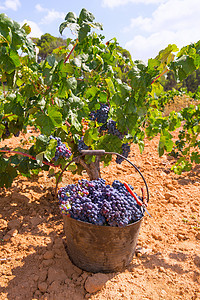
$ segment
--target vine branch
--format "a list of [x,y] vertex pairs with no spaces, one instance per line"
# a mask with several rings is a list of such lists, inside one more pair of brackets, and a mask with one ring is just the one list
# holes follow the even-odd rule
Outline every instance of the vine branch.
[[169,71],[168,69],[164,71],[153,80],[151,84],[152,84],[156,81],[162,76]]
[[[0,153],[9,153],[13,154],[12,153],[24,156],[34,160],[37,160],[36,157],[33,156],[29,154],[23,152],[12,150],[0,149]],[[49,166],[56,167],[55,165],[49,162],[43,161],[42,161],[44,164]]]

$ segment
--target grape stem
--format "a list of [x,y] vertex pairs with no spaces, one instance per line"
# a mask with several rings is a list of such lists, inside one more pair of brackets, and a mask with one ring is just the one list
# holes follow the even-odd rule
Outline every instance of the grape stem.
[[78,42],[78,39],[77,39],[75,44],[68,55],[67,56],[65,60],[64,59],[64,63],[66,63],[74,50]]
[[168,69],[164,71],[153,80],[151,84],[152,84],[156,81],[162,76],[169,71]]
[[14,114],[11,114],[7,116],[3,116],[2,119],[2,120],[6,118],[8,118],[12,116],[14,116]]
[[[29,154],[18,151],[12,150],[8,150],[0,149],[0,152],[3,153],[12,153],[20,155],[27,157],[31,158],[29,159],[37,160],[36,157],[33,156]],[[55,167],[55,165],[51,163],[44,161],[42,161],[44,164],[50,166]]]

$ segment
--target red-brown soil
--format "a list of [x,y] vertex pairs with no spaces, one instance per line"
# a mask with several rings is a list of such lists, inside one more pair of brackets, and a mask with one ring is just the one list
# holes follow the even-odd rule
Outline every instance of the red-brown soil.
[[[113,300],[149,300],[200,299],[200,166],[195,166],[192,171],[176,175],[170,170],[174,160],[166,155],[159,157],[157,151],[158,137],[146,142],[145,151],[140,155],[137,145],[133,145],[130,160],[137,165],[147,181],[150,193],[150,198],[148,209],[153,218],[151,218],[146,214],[142,223],[135,255],[129,266],[120,272],[105,274],[100,273],[94,274],[84,271],[73,265],[67,255],[64,247],[65,237],[62,217],[59,211],[57,200],[53,196],[55,182],[54,178],[49,178],[47,173],[43,172],[39,176],[30,179],[20,176],[8,190],[0,189],[0,242],[0,299],[21,300],[45,299],[50,300],[80,300],[84,299]],[[102,170],[102,176],[109,184],[115,179],[128,182],[133,185],[138,193],[143,185],[140,175],[125,161],[119,166],[113,161],[110,166]],[[69,172],[65,172],[61,186],[76,182],[82,177],[77,175],[73,176]],[[8,140],[8,145],[14,148],[21,137]]]

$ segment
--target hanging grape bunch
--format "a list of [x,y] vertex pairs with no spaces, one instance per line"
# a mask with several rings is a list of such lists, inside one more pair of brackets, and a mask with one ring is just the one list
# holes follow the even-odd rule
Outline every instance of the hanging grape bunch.
[[106,184],[105,179],[99,179],[90,181],[83,179],[78,181],[78,184],[71,184],[65,187],[61,188],[58,192],[59,204],[62,214],[67,215],[75,219],[101,226],[109,226],[122,227],[140,220],[143,216],[143,209],[137,203],[132,195],[128,192],[123,184],[117,180],[113,181],[112,186]]
[[[92,111],[90,115],[90,119],[99,123],[103,125],[99,126],[100,133],[106,132],[104,133],[110,134],[116,136],[120,139],[123,140],[124,136],[117,128],[116,122],[113,120],[108,118],[110,107],[106,104],[104,104],[100,103],[100,108],[95,111]],[[122,146],[122,155],[127,158],[130,152],[130,145],[127,143],[123,143]],[[81,150],[86,150],[90,148],[85,144],[84,139],[82,136],[81,138],[78,142],[78,151],[81,152]],[[117,157],[116,159],[116,163],[121,164],[124,159],[121,157]]]
[[56,161],[60,158],[62,157],[68,159],[72,155],[71,151],[67,148],[65,144],[61,142],[61,138],[57,137],[53,137],[52,134],[49,138],[51,139],[49,140],[53,139],[57,141],[57,143],[55,155],[53,159],[55,161]]

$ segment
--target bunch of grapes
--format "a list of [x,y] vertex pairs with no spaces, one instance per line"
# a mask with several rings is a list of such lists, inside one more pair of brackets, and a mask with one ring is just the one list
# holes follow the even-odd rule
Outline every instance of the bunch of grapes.
[[36,80],[37,80],[37,72],[35,72],[30,68],[27,66],[22,66],[21,70],[21,74],[22,78],[23,79],[25,83],[29,83],[31,79],[33,81]]
[[51,139],[49,140],[53,139],[57,141],[56,151],[55,154],[55,158],[54,156],[53,160],[56,161],[61,157],[68,159],[72,155],[71,151],[67,148],[65,144],[60,141],[62,140],[58,137],[53,137],[52,134],[49,138]]
[[78,142],[78,151],[81,152],[81,150],[88,150],[89,147],[84,143],[83,138],[82,136],[81,138]]
[[[123,144],[122,145],[122,155],[127,158],[130,152],[130,145],[127,143]],[[121,164],[124,159],[121,157],[117,156],[116,161],[116,163]]]
[[101,108],[96,111],[97,112],[93,111],[92,111],[90,115],[91,119],[91,120],[95,121],[95,120],[99,123],[103,123],[103,124],[107,122],[109,110],[110,110],[109,106],[106,104],[102,104],[101,102],[100,107]]
[[113,182],[112,186],[106,185],[105,180],[101,179],[89,181],[83,179],[78,181],[78,184],[72,184],[60,189],[58,192],[59,204],[62,214],[67,215],[75,219],[101,226],[109,226],[122,227],[137,221],[143,217],[144,211],[136,202],[133,196],[128,192],[123,184],[117,180]]
[[107,125],[108,133],[116,136],[120,138],[121,139],[123,139],[124,135],[118,130],[116,126],[116,122],[111,119],[109,119],[107,123]]

